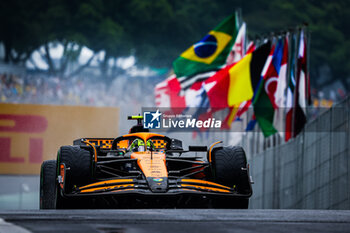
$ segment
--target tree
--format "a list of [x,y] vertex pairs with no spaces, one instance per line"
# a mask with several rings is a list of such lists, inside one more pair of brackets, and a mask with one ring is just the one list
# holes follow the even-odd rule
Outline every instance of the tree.
[[[272,32],[287,30],[307,22],[311,33],[311,73],[313,85],[326,85],[336,79],[341,81],[346,88],[350,91],[348,80],[350,73],[350,61],[346,58],[350,47],[349,34],[350,29],[346,26],[350,19],[350,5],[348,0],[329,1],[323,0],[297,0],[293,1],[273,0],[268,1],[262,0],[249,1],[239,0],[223,0],[219,1],[203,0],[160,0],[156,1],[148,0],[34,0],[21,1],[17,0],[0,2],[0,40],[5,46],[5,62],[22,63],[27,60],[34,51],[42,47],[42,56],[48,62],[50,73],[69,76],[76,74],[90,63],[84,64],[71,74],[66,74],[67,65],[75,62],[84,46],[89,48],[96,54],[104,50],[105,56],[100,62],[100,67],[104,78],[111,79],[116,75],[112,72],[108,72],[109,68],[108,63],[119,57],[134,55],[139,65],[159,67],[171,67],[172,62],[186,49],[201,38],[222,20],[238,8],[242,9],[243,19],[247,22],[249,37],[253,38],[257,35],[266,35]],[[49,47],[55,44],[62,44],[64,48],[64,53],[58,65],[53,62],[50,54]],[[315,81],[320,76],[321,68],[326,66],[330,67],[332,78],[326,82],[320,83]]]
[[15,0],[11,1],[0,1],[0,21],[2,22],[0,25],[0,41],[2,41],[5,49],[5,54],[4,61],[9,63],[10,62],[17,64],[26,61],[30,55],[41,43],[41,38],[44,36],[41,33],[41,28],[40,17],[34,12],[40,12],[41,6],[36,4],[34,0],[22,1]]

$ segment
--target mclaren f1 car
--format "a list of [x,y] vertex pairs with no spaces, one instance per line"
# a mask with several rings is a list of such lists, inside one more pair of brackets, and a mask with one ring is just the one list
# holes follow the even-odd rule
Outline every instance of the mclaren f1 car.
[[248,208],[249,199],[252,194],[251,179],[249,175],[249,168],[244,150],[240,147],[226,146],[221,146],[221,141],[216,142],[209,146],[190,146],[185,150],[182,145],[182,141],[159,134],[150,132],[142,127],[142,116],[132,116],[128,119],[137,119],[138,124],[131,128],[129,134],[114,138],[85,138],[75,140],[72,146],[63,146],[59,148],[56,160],[47,160],[42,163],[40,178],[40,209],[101,208]]

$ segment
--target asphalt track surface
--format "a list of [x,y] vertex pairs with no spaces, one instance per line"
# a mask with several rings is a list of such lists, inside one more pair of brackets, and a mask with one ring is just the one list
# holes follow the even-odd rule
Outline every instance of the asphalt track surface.
[[350,232],[350,211],[326,210],[233,210],[208,209],[138,209],[134,210],[39,210],[17,211],[0,211],[0,233],[15,232],[19,233],[38,232],[77,232],[128,233],[151,232],[199,232],[203,233],[208,232],[307,232]]

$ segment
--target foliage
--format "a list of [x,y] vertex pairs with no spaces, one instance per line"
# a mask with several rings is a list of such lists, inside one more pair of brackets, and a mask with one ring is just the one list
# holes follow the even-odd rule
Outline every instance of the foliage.
[[73,62],[79,54],[82,46],[86,46],[95,52],[105,51],[105,59],[101,63],[101,67],[106,68],[108,59],[132,55],[136,57],[139,64],[157,67],[170,67],[173,60],[188,47],[200,39],[224,18],[238,8],[242,8],[243,18],[247,23],[250,38],[263,34],[268,35],[269,32],[287,30],[307,22],[311,33],[311,75],[315,81],[320,74],[320,67],[329,66],[334,79],[340,79],[349,91],[350,89],[347,79],[350,75],[350,61],[346,58],[350,48],[349,31],[347,24],[350,20],[350,2],[346,0],[329,1],[323,0],[297,0],[293,1],[273,0],[268,1],[264,0],[245,1],[241,0],[223,0],[219,1],[203,0],[185,0],[181,1],[173,0],[84,0],[9,0],[0,2],[0,40],[4,45],[6,54],[5,58],[6,62],[20,63],[28,59],[31,54],[40,47],[53,42],[64,44],[65,52],[59,67],[53,65],[48,51],[44,51],[43,55],[50,66],[51,72],[55,73],[59,72],[63,73],[69,62]]

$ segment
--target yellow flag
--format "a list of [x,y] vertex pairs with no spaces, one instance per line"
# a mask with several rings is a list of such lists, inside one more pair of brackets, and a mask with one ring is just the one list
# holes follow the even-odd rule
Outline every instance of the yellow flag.
[[228,93],[228,105],[231,106],[237,105],[242,102],[250,99],[253,97],[254,91],[252,87],[250,71],[250,63],[252,58],[252,54],[248,54],[241,60],[229,70],[229,74],[230,78]]

